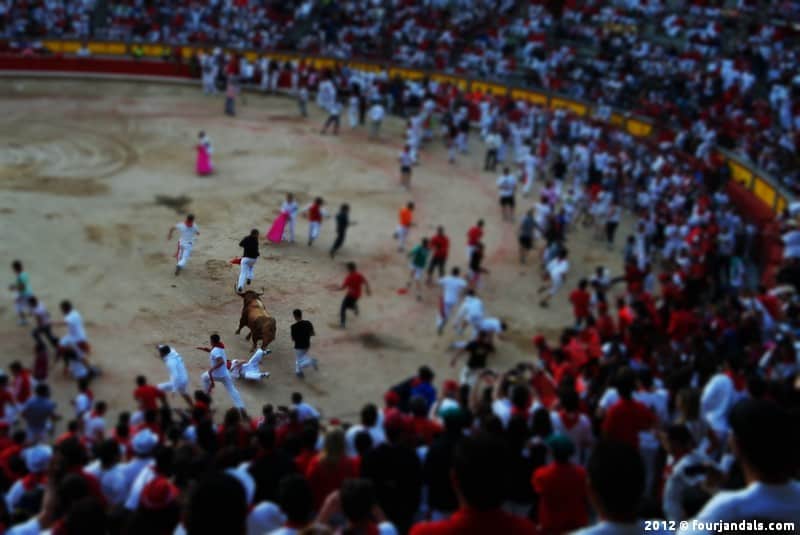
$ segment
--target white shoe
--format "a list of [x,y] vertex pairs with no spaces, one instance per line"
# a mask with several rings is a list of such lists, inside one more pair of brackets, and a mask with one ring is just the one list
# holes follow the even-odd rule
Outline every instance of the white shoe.
[[271,374],[268,372],[262,372],[261,375],[261,379],[264,379],[269,378]]

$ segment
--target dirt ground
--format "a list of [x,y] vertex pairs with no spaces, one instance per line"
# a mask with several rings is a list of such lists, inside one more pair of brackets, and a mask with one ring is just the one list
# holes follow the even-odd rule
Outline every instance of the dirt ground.
[[[0,79],[0,256],[9,284],[13,279],[9,266],[14,257],[23,260],[35,291],[59,320],[58,301],[67,298],[82,312],[102,376],[92,387],[98,399],[107,399],[112,413],[131,409],[135,375],[144,374],[154,383],[168,379],[165,368],[155,356],[154,345],[169,343],[183,355],[195,389],[208,355],[193,348],[207,343],[209,333],[220,332],[230,358],[246,358],[250,347],[243,334],[236,336],[241,300],[233,291],[239,268],[227,262],[240,253],[237,243],[252,227],[265,231],[276,216],[286,192],[294,192],[302,206],[316,196],[323,196],[330,210],[348,201],[354,222],[340,256],[334,262],[326,255],[334,235],[334,221],[325,221],[319,241],[306,247],[307,221],[298,219],[298,244],[263,247],[253,286],[265,289],[264,303],[277,320],[278,330],[272,353],[262,366],[273,376],[260,384],[238,384],[251,413],[258,413],[263,403],[287,404],[291,392],[300,391],[328,417],[353,418],[366,400],[379,402],[386,387],[414,373],[420,364],[431,364],[440,380],[457,377],[457,369],[448,367],[453,330],[438,338],[434,325],[439,292],[428,288],[422,302],[396,292],[405,283],[407,263],[392,241],[397,209],[408,200],[415,200],[417,225],[409,238],[414,243],[443,223],[451,239],[451,265],[466,266],[465,232],[480,216],[486,219],[487,268],[491,271],[481,291],[488,314],[506,319],[512,330],[500,344],[492,365],[502,368],[532,355],[531,337],[539,331],[552,338],[572,319],[564,291],[546,311],[537,306],[538,269],[517,264],[516,226],[501,222],[493,174],[480,172],[483,150],[474,140],[472,154],[450,166],[439,143],[424,150],[422,166],[415,168],[411,195],[399,186],[397,156],[401,147],[401,121],[392,119],[381,141],[368,141],[364,127],[352,130],[344,124],[340,137],[318,135],[324,115],[313,106],[310,119],[299,119],[295,103],[286,98],[248,95],[234,119],[222,115],[222,98],[203,96],[197,87],[114,82],[18,79]],[[373,288],[373,296],[362,298],[360,318],[352,318],[345,332],[335,328],[342,293],[330,290],[345,277],[344,263],[355,260]],[[0,307],[0,367],[16,359],[32,362],[30,329],[16,326],[11,292],[4,292]],[[307,371],[304,381],[295,377],[289,328],[293,308],[301,308],[317,328],[311,352],[320,359],[320,372]],[[620,251],[609,253],[580,229],[569,236],[572,265],[569,287],[599,264],[619,266]],[[178,278],[173,275],[175,241],[166,241],[167,231],[188,211],[195,212],[201,233],[188,266]],[[213,139],[216,175],[199,179],[194,172],[194,143],[201,129]],[[76,386],[58,370],[51,370],[51,382],[63,414],[72,415],[68,402]],[[222,408],[230,405],[222,391],[215,401]]]

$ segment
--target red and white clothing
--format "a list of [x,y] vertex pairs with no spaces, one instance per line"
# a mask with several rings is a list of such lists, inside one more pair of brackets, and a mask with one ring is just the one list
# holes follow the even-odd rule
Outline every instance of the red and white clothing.
[[216,383],[221,383],[229,394],[234,406],[239,409],[244,409],[245,405],[237,389],[229,372],[227,357],[223,346],[219,345],[212,348],[209,354],[210,367],[212,371],[206,371],[201,376],[201,382],[205,391],[209,393]]
[[438,283],[442,290],[442,295],[440,299],[440,303],[439,314],[437,318],[437,328],[440,328],[448,319],[453,309],[461,299],[463,293],[468,285],[467,281],[460,277],[454,276],[446,276],[439,279]]
[[323,218],[328,216],[327,212],[319,203],[312,203],[303,210],[308,214],[309,224],[309,243],[313,242],[319,235]]
[[158,385],[158,389],[164,392],[175,392],[188,394],[189,378],[182,356],[173,349],[172,351],[163,358],[164,363],[169,373],[170,377],[169,381]]

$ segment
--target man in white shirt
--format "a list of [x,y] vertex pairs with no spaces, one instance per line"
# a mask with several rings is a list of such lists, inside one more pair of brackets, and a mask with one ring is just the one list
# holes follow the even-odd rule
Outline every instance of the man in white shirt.
[[380,129],[385,113],[384,108],[379,101],[374,102],[369,111],[370,129],[370,138],[373,139],[378,138]]
[[195,222],[195,216],[192,214],[188,214],[184,222],[180,222],[170,229],[167,239],[169,241],[172,239],[173,233],[177,230],[179,234],[179,239],[178,248],[176,256],[178,258],[175,270],[176,277],[185,266],[191,254],[195,239],[199,234],[199,230]]
[[476,296],[473,289],[468,289],[460,308],[456,316],[455,323],[455,328],[459,333],[463,332],[464,324],[469,324],[472,329],[472,338],[475,338],[480,331],[480,323],[484,316],[484,308],[482,300]]
[[379,414],[376,406],[370,403],[364,406],[361,411],[360,416],[361,423],[350,427],[345,434],[345,438],[348,456],[357,456],[358,454],[355,445],[356,436],[361,432],[365,432],[370,435],[372,442],[372,449],[386,442],[386,436],[380,421],[379,420]]
[[461,299],[462,295],[468,284],[460,275],[460,270],[457,266],[451,269],[451,275],[440,278],[438,283],[442,290],[442,294],[439,303],[439,313],[437,317],[437,334],[441,335],[448,318],[453,309]]
[[193,407],[193,401],[188,392],[189,382],[189,377],[182,356],[168,345],[159,345],[157,349],[158,358],[162,360],[168,370],[170,377],[169,381],[157,385],[158,389],[168,393],[177,391],[190,407]]
[[241,411],[242,415],[246,417],[246,413],[245,406],[240,394],[236,388],[229,372],[227,356],[225,352],[224,347],[218,334],[212,334],[210,338],[211,348],[198,348],[209,352],[210,369],[201,375],[201,382],[206,393],[210,393],[217,382],[221,383],[225,388],[229,395],[235,407]]
[[304,403],[302,395],[298,392],[294,392],[291,397],[292,403],[292,407],[297,413],[298,421],[302,422],[307,420],[318,419],[320,418],[320,414],[317,409],[305,402]]
[[541,307],[547,307],[551,298],[556,294],[565,281],[570,265],[567,259],[568,251],[562,248],[555,257],[547,264],[546,269],[548,279],[545,284],[539,288],[539,294],[548,291],[540,303]]
[[83,324],[82,317],[78,311],[74,309],[70,301],[61,301],[60,308],[64,317],[63,323],[67,328],[67,333],[59,341],[59,347],[66,349],[73,349],[78,355],[79,359],[84,359],[90,351],[90,347],[87,340]]
[[514,218],[515,195],[517,180],[508,167],[504,167],[502,175],[498,178],[496,182],[498,190],[499,198],[503,219],[507,221],[513,222]]
[[242,379],[254,381],[258,381],[270,377],[270,372],[261,372],[260,364],[264,357],[270,354],[272,350],[258,348],[247,361],[235,359],[231,361],[231,367],[230,372],[232,376],[237,379]]
[[[697,523],[753,521],[764,522],[793,522],[795,533],[800,525],[800,482],[791,479],[797,450],[796,435],[790,432],[794,420],[784,408],[771,401],[746,399],[736,404],[730,411],[729,420],[732,433],[732,449],[741,467],[747,486],[743,489],[731,491],[719,491],[689,524],[689,531],[710,533],[710,530],[702,529]],[[749,529],[751,533],[762,529]]]

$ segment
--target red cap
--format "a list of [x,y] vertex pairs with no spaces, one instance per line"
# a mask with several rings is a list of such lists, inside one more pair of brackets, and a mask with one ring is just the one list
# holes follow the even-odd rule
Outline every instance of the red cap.
[[540,334],[536,335],[533,339],[533,344],[537,347],[541,347],[547,344],[544,336]]
[[166,477],[156,477],[155,479],[146,484],[142,490],[140,501],[142,506],[147,509],[154,510],[162,510],[178,501],[179,491]]
[[454,380],[445,380],[442,386],[442,390],[446,393],[458,392],[459,388],[458,382]]
[[384,401],[387,406],[393,407],[399,404],[400,400],[399,394],[391,389],[384,394]]

